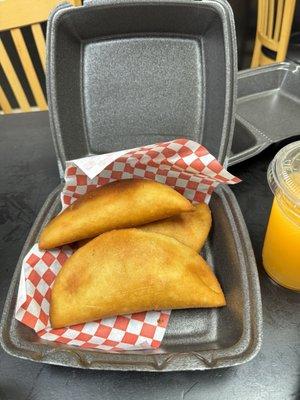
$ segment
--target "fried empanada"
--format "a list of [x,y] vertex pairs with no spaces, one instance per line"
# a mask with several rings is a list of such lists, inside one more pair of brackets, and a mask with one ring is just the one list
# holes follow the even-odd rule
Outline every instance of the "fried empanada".
[[[184,212],[172,217],[140,226],[139,229],[150,232],[154,232],[166,235],[174,238],[189,247],[199,252],[202,248],[206,240],[210,230],[212,221],[210,209],[208,205],[204,203],[201,203],[195,206],[195,211]],[[85,239],[77,243],[80,248],[92,239]]]
[[139,229],[150,232],[154,232],[166,235],[174,238],[189,247],[199,252],[203,246],[206,240],[210,230],[212,221],[211,217],[211,213],[208,205],[204,203],[200,203],[195,207],[195,211],[188,212],[184,212],[175,216],[166,219],[141,226]]
[[184,197],[169,186],[151,180],[141,179],[127,179],[113,182],[89,192],[82,196],[49,223],[42,232],[39,242],[40,249],[48,249],[88,238],[92,238],[104,232],[115,229],[128,228],[163,219],[180,213],[184,211],[190,211],[194,209],[193,205]]
[[150,310],[208,307],[217,307],[225,305],[225,299],[221,288],[214,274],[201,256],[194,250],[168,236],[136,229],[122,229],[108,232],[100,235],[75,252],[66,262],[59,273],[54,283],[51,296],[50,313],[51,325],[54,329],[95,320],[106,317]]

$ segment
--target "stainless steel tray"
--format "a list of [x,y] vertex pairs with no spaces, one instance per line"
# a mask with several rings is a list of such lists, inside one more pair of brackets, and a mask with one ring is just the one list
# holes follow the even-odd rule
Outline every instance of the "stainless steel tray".
[[292,63],[280,63],[264,67],[242,71],[238,73],[238,95],[235,127],[234,131],[234,135],[229,162],[230,165],[243,161],[259,153],[271,144],[293,136],[300,135],[300,66]]
[[237,365],[248,361],[256,355],[261,345],[262,327],[262,315],[259,284],[256,265],[246,227],[234,196],[228,187],[221,187],[214,193],[210,204],[213,218],[213,227],[204,251],[204,256],[212,266],[223,288],[228,305],[220,309],[192,309],[172,311],[170,322],[160,349],[153,351],[141,351],[117,353],[105,353],[98,350],[86,350],[41,340],[32,330],[15,319],[14,315],[21,265],[24,256],[36,241],[44,224],[59,211],[60,205],[59,193],[62,187],[58,187],[49,197],[41,211],[32,229],[26,242],[15,271],[4,309],[1,324],[1,344],[9,354],[34,361],[73,367],[96,369],[149,371],[202,370]]

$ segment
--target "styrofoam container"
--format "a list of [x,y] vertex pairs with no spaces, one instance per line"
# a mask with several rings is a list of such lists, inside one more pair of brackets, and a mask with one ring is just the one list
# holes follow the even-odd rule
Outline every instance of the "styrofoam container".
[[62,6],[53,13],[48,25],[48,97],[50,117],[59,162],[63,170],[65,161],[93,154],[104,153],[185,137],[201,143],[220,161],[224,163],[232,138],[234,120],[236,88],[236,46],[232,12],[227,3],[220,1],[138,1],[92,2],[91,6],[75,7]]
[[[76,9],[65,5],[57,8],[51,16],[48,27],[48,93],[52,130],[60,168],[63,172],[66,160],[163,141],[180,137],[187,137],[202,143],[223,165],[230,150],[233,130],[236,78],[236,50],[232,12],[228,4],[222,1],[130,1],[94,3]],[[151,371],[199,370],[233,366],[248,361],[256,355],[260,347],[262,332],[262,315],[259,282],[252,248],[244,221],[234,196],[227,186],[220,187],[214,192],[210,204],[213,220],[213,226],[203,253],[213,268],[225,293],[228,306],[218,309],[173,310],[161,348],[155,350],[127,351],[120,353],[106,353],[93,349],[82,349],[41,340],[34,332],[13,318],[22,259],[36,241],[42,228],[59,210],[61,185],[49,196],[28,237],[15,272],[4,309],[1,327],[1,341],[5,350],[13,355],[31,360],[67,366],[96,369]]]
[[300,135],[300,66],[296,64],[284,62],[254,69],[245,70],[238,73],[238,93],[235,129],[229,164],[235,164],[250,158],[259,153],[272,144],[287,138]]

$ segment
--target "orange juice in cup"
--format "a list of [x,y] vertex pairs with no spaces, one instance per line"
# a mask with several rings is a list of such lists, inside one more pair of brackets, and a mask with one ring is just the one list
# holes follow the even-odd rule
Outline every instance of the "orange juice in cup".
[[265,238],[263,250],[263,264],[266,271],[271,278],[279,284],[285,287],[296,291],[300,291],[300,140],[286,146],[277,154],[271,163],[268,170],[268,179],[271,189],[274,194],[274,198]]

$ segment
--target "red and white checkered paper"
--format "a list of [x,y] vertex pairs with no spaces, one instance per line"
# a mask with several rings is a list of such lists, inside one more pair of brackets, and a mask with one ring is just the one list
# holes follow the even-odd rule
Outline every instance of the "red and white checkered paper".
[[[151,145],[139,148],[103,155],[94,156],[68,162],[65,173],[65,185],[61,195],[63,209],[67,207],[82,195],[91,190],[115,180],[140,178],[151,179],[171,186],[194,203],[208,202],[213,191],[219,184],[236,184],[240,180],[229,173],[219,163],[204,147],[193,141],[185,139],[179,139],[173,141]],[[23,260],[15,317],[21,322],[35,330],[42,339],[88,348],[95,348],[106,351],[134,350],[159,347],[162,340],[169,321],[170,311],[151,311],[134,314],[113,317],[61,329],[51,329],[49,318],[51,288],[58,273],[64,263],[74,250],[70,246],[66,246],[48,251],[41,251],[36,243]]]

